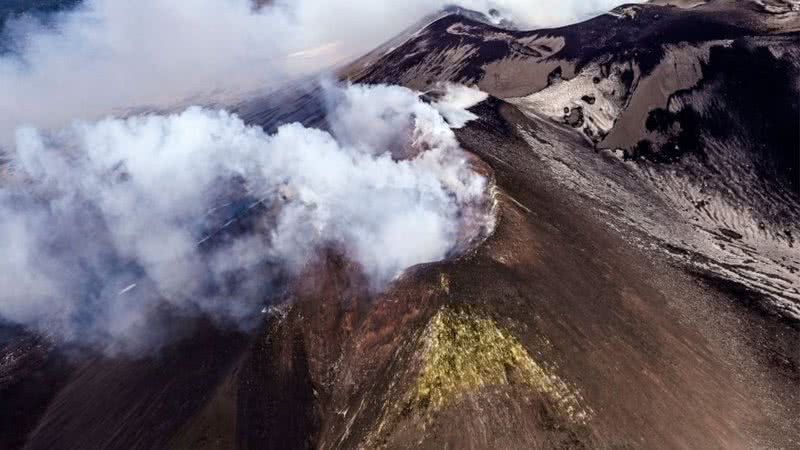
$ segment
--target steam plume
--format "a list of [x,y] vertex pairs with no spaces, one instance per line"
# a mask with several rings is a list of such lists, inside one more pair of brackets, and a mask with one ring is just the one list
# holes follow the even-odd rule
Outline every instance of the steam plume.
[[[270,290],[306,265],[321,247],[334,245],[362,267],[373,288],[378,289],[408,266],[445,257],[492,227],[487,214],[486,179],[474,172],[450,129],[474,118],[464,109],[484,97],[470,90],[453,90],[439,105],[427,105],[409,90],[389,86],[330,88],[329,132],[289,124],[270,136],[224,111],[192,107],[173,115],[136,115],[132,112],[197,102],[276,85],[359,55],[451,1],[279,0],[259,9],[249,0],[138,1],[86,0],[78,9],[56,15],[45,25],[25,16],[6,24],[4,37],[13,51],[0,57],[0,155],[9,161],[0,167],[0,316],[69,340],[128,352],[163,344],[169,328],[155,322],[165,314],[202,315],[246,327]],[[492,7],[528,26],[556,25],[616,5],[617,1],[509,0],[461,0],[460,5],[486,12]]]
[[[129,350],[150,346],[161,339],[152,322],[162,308],[178,314],[206,313],[220,321],[245,324],[256,315],[275,278],[301,270],[321,247],[334,245],[362,267],[373,287],[378,289],[411,265],[441,259],[461,245],[484,234],[492,223],[487,211],[487,181],[474,171],[436,105],[424,103],[409,89],[389,86],[330,86],[332,134],[290,123],[271,136],[226,112],[193,107],[173,116],[151,115],[77,123],[54,133],[26,127],[17,131],[9,184],[0,191],[0,247],[6,250],[0,259],[1,317],[52,332],[66,339],[87,343],[110,342],[118,349]],[[258,219],[239,232],[222,237],[238,216]],[[405,148],[403,156],[392,153],[393,148]],[[246,214],[256,206],[259,213]]]
[[44,26],[29,18],[18,19],[9,24],[6,39],[12,39],[13,54],[0,57],[0,146],[6,145],[15,128],[22,125],[61,126],[76,118],[93,119],[109,113],[124,114],[132,107],[144,108],[168,105],[214,94],[220,96],[278,84],[301,74],[307,74],[365,53],[425,16],[453,2],[484,12],[495,9],[525,26],[536,27],[564,24],[608,9],[622,2],[617,0],[415,0],[402,1],[346,0],[279,0],[257,10],[251,0],[143,0],[132,2],[113,0],[86,0],[78,9],[56,16],[53,26]]

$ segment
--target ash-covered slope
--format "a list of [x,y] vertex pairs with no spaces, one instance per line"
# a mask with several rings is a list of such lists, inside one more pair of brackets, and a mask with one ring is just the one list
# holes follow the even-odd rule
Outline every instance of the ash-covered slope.
[[[190,324],[196,332],[155,356],[137,360],[97,355],[64,358],[65,350],[30,338],[2,348],[0,395],[25,408],[0,428],[1,443],[30,448],[677,448],[792,448],[800,445],[800,329],[793,316],[799,262],[796,245],[782,227],[796,225],[797,197],[777,157],[791,154],[791,125],[767,113],[760,127],[747,104],[792,91],[775,69],[791,67],[795,32],[775,30],[773,23],[793,22],[745,4],[718,1],[687,10],[664,7],[635,7],[563,29],[532,32],[507,31],[457,15],[446,17],[351,66],[348,73],[357,81],[401,83],[423,89],[448,80],[474,82],[495,96],[472,109],[479,118],[456,133],[462,146],[484,161],[474,163],[494,180],[498,224],[493,235],[474,251],[447,261],[413,267],[377,297],[368,291],[348,260],[332,253],[288,287],[289,303],[266,310],[264,324],[253,336],[219,331],[204,321]],[[325,127],[318,87],[305,84],[298,92],[247,101],[234,108],[246,120],[269,129],[289,120]],[[757,65],[777,81],[737,97],[760,76],[747,69],[733,75],[726,64],[738,57],[746,64],[766,58],[779,66]],[[774,126],[789,140],[783,153],[751,144],[770,134]],[[791,112],[793,103],[784,97],[778,110]],[[719,132],[735,122],[736,134]],[[616,135],[629,140],[607,146]],[[37,389],[39,379],[52,389]]]
[[[774,307],[791,317],[800,318],[800,268],[796,240],[800,232],[800,124],[800,93],[800,11],[794,2],[716,1],[664,6],[652,4],[625,6],[586,22],[558,29],[523,32],[499,29],[454,14],[418,32],[397,49],[376,59],[365,58],[344,70],[354,80],[399,82],[422,89],[444,80],[476,84],[489,93],[514,104],[534,120],[555,121],[573,129],[604,156],[580,157],[566,149],[555,149],[547,159],[568,160],[562,181],[589,196],[602,199],[630,224],[657,239],[678,258],[686,260],[697,269],[738,282],[770,298]],[[654,210],[666,215],[654,220]]]
[[[177,434],[179,448],[241,447],[246,448],[556,448],[790,447],[797,444],[798,329],[796,323],[763,312],[746,291],[686,273],[655,248],[630,244],[628,231],[647,244],[649,236],[627,228],[624,221],[607,218],[613,210],[600,195],[589,197],[566,187],[563,181],[581,182],[565,171],[588,171],[580,165],[607,164],[581,136],[560,124],[530,118],[508,103],[493,99],[472,109],[480,118],[459,132],[460,141],[490,166],[497,186],[498,228],[484,245],[457,260],[420,266],[408,272],[374,300],[359,289],[345,262],[334,258],[314,270],[295,288],[292,305],[276,311],[227,383],[221,386],[204,410]],[[568,148],[576,159],[560,158],[556,152]],[[637,194],[647,199],[647,188],[629,193],[628,201]],[[613,169],[608,178],[626,177]]]

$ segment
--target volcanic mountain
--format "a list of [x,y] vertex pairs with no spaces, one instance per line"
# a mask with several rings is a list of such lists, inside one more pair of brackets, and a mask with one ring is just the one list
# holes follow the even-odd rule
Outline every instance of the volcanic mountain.
[[[286,287],[285,301],[270,308],[255,334],[221,329],[203,319],[188,321],[186,336],[154,356],[130,358],[71,349],[11,324],[0,333],[0,448],[795,448],[800,446],[800,127],[800,7],[796,1],[664,1],[624,6],[580,24],[523,32],[458,9],[433,17],[338,71],[341,78],[359,83],[400,84],[436,97],[443,82],[475,85],[490,96],[469,110],[477,117],[455,133],[462,147],[480,159],[473,164],[494,183],[496,226],[490,237],[472,249],[444,261],[411,267],[379,294],[367,288],[350,261],[333,251]],[[314,82],[230,106],[247,122],[269,130],[294,120],[326,129],[321,88]]]

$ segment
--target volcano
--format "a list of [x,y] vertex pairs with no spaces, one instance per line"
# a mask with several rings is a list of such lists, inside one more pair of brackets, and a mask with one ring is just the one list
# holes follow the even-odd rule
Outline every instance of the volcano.
[[[489,236],[442,261],[411,266],[381,291],[369,289],[353,262],[334,249],[281,286],[281,300],[264,308],[263,319],[254,331],[229,330],[204,317],[171,317],[183,336],[151,356],[127,357],[63,345],[51,337],[10,323],[0,327],[0,448],[189,448],[318,449],[379,448],[799,448],[800,440],[800,3],[790,0],[662,0],[620,7],[581,23],[553,29],[523,30],[467,10],[447,9],[338,70],[339,79],[354,83],[402,85],[434,101],[444,83],[476,86],[489,96],[468,110],[476,117],[454,132],[462,148],[475,156],[475,169],[491,180],[496,224]],[[323,87],[313,80],[227,106],[247,123],[271,132],[291,121],[327,130]],[[255,207],[232,227],[214,234],[216,240],[251,225],[263,211]]]

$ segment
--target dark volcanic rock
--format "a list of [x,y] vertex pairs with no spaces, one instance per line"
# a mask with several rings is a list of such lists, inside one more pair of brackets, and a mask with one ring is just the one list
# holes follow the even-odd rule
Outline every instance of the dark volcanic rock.
[[[674,93],[669,102],[669,111],[661,108],[651,111],[646,122],[649,131],[655,131],[666,138],[656,154],[645,155],[659,161],[673,160],[688,152],[702,153],[706,143],[735,140],[746,144],[760,179],[777,181],[778,187],[784,183],[796,193],[800,195],[800,126],[797,119],[800,115],[800,93],[797,82],[800,77],[800,66],[793,55],[776,56],[770,49],[776,47],[800,47],[800,34],[770,38],[736,40],[729,46],[713,46],[708,61],[703,67],[704,78],[692,89]],[[719,98],[724,100],[708,104],[707,98]],[[698,111],[698,104],[703,105],[702,111]]]
[[34,429],[51,400],[65,384],[74,368],[64,353],[54,347],[53,343],[40,336],[32,335],[16,327],[2,325],[0,333],[7,334],[0,342],[0,405],[0,448],[20,448],[25,444],[29,433]]
[[584,116],[582,107],[578,106],[565,111],[565,115],[564,120],[566,124],[574,128],[580,128],[584,123]]
[[[721,0],[688,9],[655,5],[628,6],[578,25],[539,31],[504,30],[461,12],[439,19],[389,52],[383,47],[343,71],[352,81],[398,83],[421,89],[445,80],[475,83],[494,95],[470,110],[480,117],[456,133],[463,146],[481,160],[470,162],[495,182],[498,228],[482,245],[457,258],[410,268],[383,293],[373,293],[346,260],[332,250],[285,288],[287,304],[266,310],[263,323],[253,335],[221,330],[207,322],[192,323],[191,335],[151,357],[135,359],[80,353],[71,358],[38,338],[10,333],[0,361],[1,447],[42,448],[795,448],[800,414],[800,328],[795,318],[800,260],[793,246],[800,215],[792,174],[797,172],[797,36],[790,12],[766,13],[767,7]],[[323,97],[315,82],[236,104],[234,110],[248,121],[270,130],[290,120],[324,128]],[[521,111],[520,98],[553,89],[553,117]],[[214,239],[252,226],[253,216],[268,214],[259,206]]]

